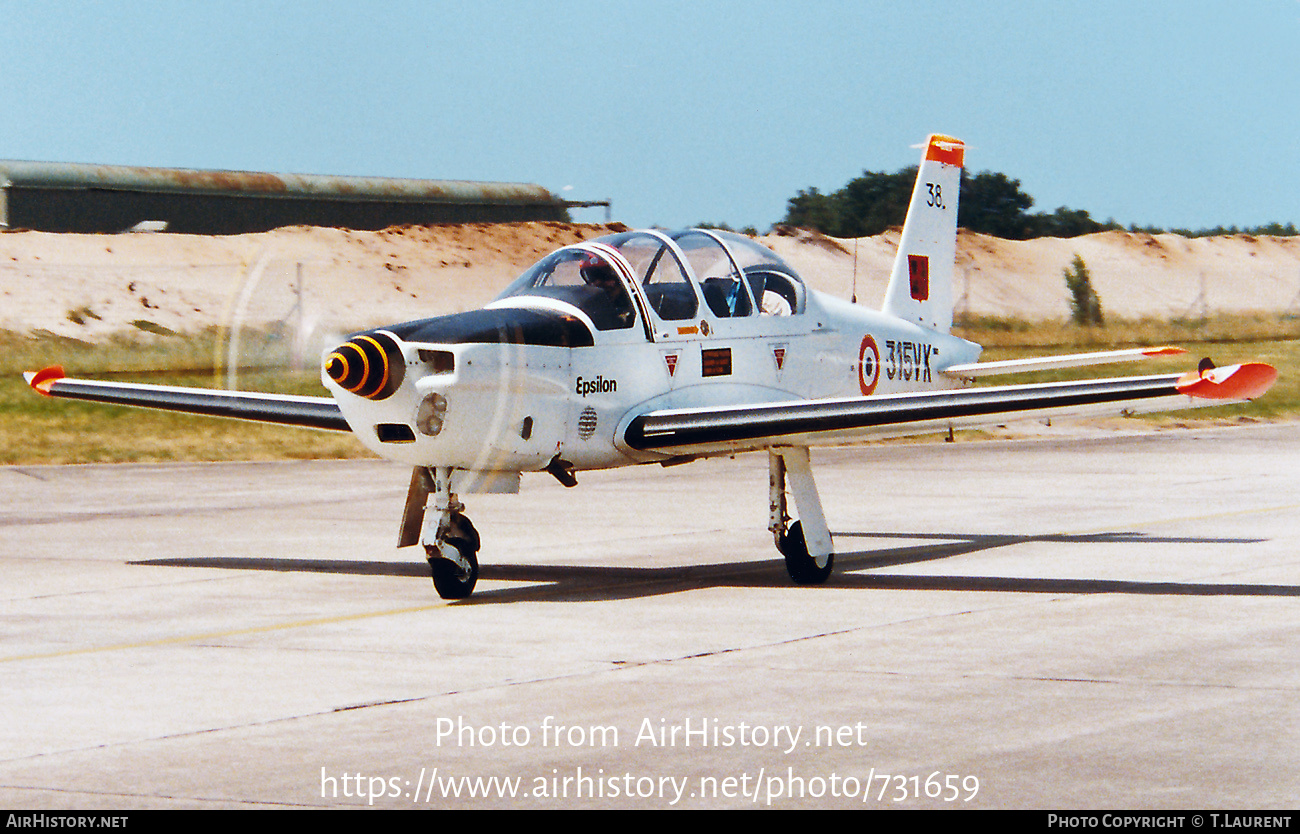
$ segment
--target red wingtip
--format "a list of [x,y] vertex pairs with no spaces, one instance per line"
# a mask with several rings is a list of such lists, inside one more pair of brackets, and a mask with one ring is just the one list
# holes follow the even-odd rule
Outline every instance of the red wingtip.
[[1245,363],[1221,368],[1208,368],[1200,372],[1188,372],[1177,382],[1179,392],[1190,396],[1208,399],[1239,400],[1256,398],[1266,392],[1277,378],[1278,372],[1273,366],[1263,363]]
[[1148,357],[1179,355],[1187,353],[1184,348],[1173,346],[1161,346],[1143,349],[1143,354]]
[[24,376],[29,385],[40,394],[47,396],[51,396],[49,392],[53,383],[66,376],[62,366],[57,365],[45,368],[37,372],[26,372]]

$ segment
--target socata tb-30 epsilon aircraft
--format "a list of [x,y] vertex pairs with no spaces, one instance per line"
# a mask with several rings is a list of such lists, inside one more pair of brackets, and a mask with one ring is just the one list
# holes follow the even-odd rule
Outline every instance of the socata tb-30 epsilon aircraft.
[[[477,583],[480,540],[458,496],[476,492],[518,492],[521,472],[545,471],[572,487],[578,471],[647,463],[674,464],[706,456],[767,449],[770,468],[770,527],[794,583],[824,583],[833,568],[832,542],[810,466],[809,447],[881,436],[943,431],[1025,417],[1150,411],[1256,397],[1272,385],[1277,370],[1257,362],[1215,369],[1207,359],[1192,373],[972,389],[962,384],[984,375],[1132,360],[1179,349],[1140,349],[977,364],[981,347],[951,334],[958,192],[965,148],[960,140],[933,134],[926,143],[882,311],[870,310],[809,289],[780,256],[744,236],[708,230],[624,232],[561,248],[532,266],[483,309],[358,332],[323,358],[322,381],[333,397],[296,397],[68,379],[57,366],[25,376],[43,394],[353,432],[374,453],[414,467],[399,536],[399,546],[423,544],[437,591],[444,598],[466,598]],[[788,508],[787,483],[800,519],[794,522]]]

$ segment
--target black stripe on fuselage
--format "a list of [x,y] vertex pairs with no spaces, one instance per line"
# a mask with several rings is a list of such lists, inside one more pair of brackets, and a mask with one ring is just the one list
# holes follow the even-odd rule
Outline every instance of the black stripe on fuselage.
[[585,347],[594,345],[592,333],[579,318],[564,313],[516,308],[494,308],[477,310],[409,322],[381,328],[405,341],[442,344],[501,343],[562,347]]

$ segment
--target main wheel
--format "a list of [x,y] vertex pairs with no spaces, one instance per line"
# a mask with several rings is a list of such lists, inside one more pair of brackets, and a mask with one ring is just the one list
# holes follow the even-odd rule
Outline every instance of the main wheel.
[[467,517],[456,513],[452,519],[449,532],[444,541],[444,547],[453,547],[469,565],[468,571],[456,563],[443,557],[431,546],[426,547],[433,584],[440,597],[444,599],[462,599],[470,596],[476,585],[479,569],[476,553],[481,545],[479,535]]
[[814,558],[809,554],[800,521],[796,521],[781,537],[779,548],[785,559],[787,570],[791,578],[796,584],[805,585],[822,584],[826,582],[833,568],[833,553],[828,555],[825,567],[818,567]]

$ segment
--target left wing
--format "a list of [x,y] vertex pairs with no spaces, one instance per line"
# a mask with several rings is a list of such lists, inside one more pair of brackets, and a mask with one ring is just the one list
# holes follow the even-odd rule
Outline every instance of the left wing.
[[52,366],[38,372],[28,372],[23,375],[32,388],[46,396],[143,407],[337,431],[351,431],[333,398],[280,395],[211,389],[110,382],[66,378],[62,367]]
[[1177,409],[1252,399],[1265,392],[1277,377],[1276,369],[1264,363],[1248,363],[1181,374],[1050,383],[760,404],[655,411],[633,418],[624,432],[624,441],[633,449],[676,455],[727,453],[782,445],[807,446],[998,424],[1015,418],[1120,414]]

